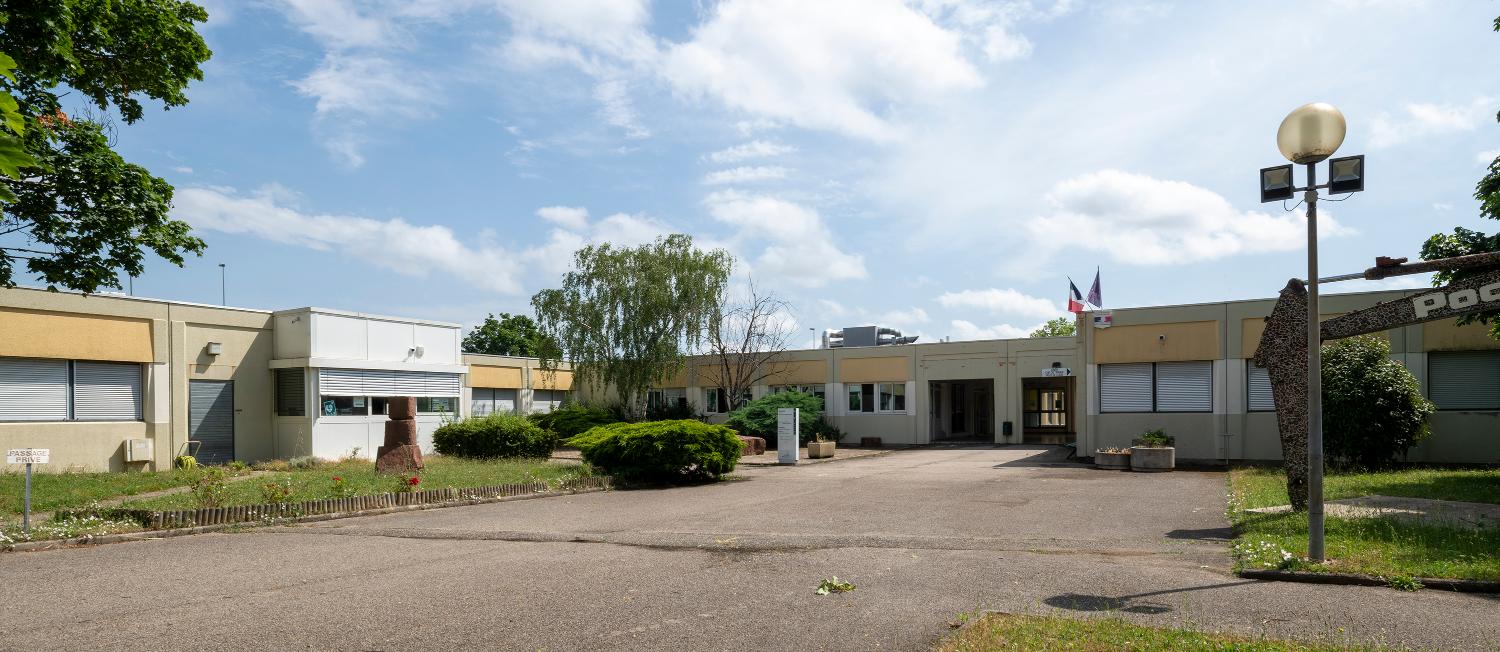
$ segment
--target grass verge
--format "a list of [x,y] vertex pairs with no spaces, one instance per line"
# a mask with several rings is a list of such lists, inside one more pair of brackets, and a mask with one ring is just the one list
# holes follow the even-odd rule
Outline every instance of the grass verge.
[[968,652],[1014,650],[1063,650],[1093,652],[1128,650],[1135,652],[1190,650],[1208,650],[1246,652],[1320,652],[1338,650],[1377,650],[1381,648],[1257,639],[1177,628],[1161,628],[1138,625],[1118,618],[1071,619],[1054,616],[1015,615],[993,613],[983,615],[976,621],[943,641],[937,648],[940,652]]
[[[1232,549],[1237,568],[1274,568],[1320,572],[1351,572],[1390,578],[1395,586],[1412,577],[1500,580],[1500,528],[1472,529],[1417,524],[1388,518],[1325,518],[1327,562],[1313,565],[1305,561],[1308,520],[1306,513],[1259,514],[1246,509],[1287,504],[1283,474],[1278,470],[1256,468],[1231,471],[1229,516],[1237,537]],[[1331,500],[1376,494],[1474,502],[1500,502],[1500,470],[1415,469],[1390,472],[1331,474],[1325,477],[1325,498]]]
[[[194,476],[192,471],[173,470],[158,472],[73,473],[34,473],[33,478],[33,514],[64,509],[85,507],[95,502],[122,496],[129,496],[189,485]],[[24,473],[0,473],[0,519],[19,517],[23,508]]]

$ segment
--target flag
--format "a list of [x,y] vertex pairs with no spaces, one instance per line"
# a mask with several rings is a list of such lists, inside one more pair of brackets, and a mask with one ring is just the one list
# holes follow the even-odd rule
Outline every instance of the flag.
[[1096,267],[1096,276],[1087,297],[1087,302],[1097,308],[1103,308],[1100,275],[1100,271]]
[[1069,284],[1068,311],[1074,313],[1081,313],[1086,309],[1083,301],[1083,297],[1080,291],[1073,282],[1069,278]]

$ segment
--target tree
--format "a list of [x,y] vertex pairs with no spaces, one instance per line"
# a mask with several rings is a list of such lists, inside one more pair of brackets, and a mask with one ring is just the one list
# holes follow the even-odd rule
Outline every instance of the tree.
[[682,368],[685,352],[701,345],[709,322],[720,308],[734,259],[722,249],[703,251],[693,247],[691,236],[675,234],[658,238],[654,243],[630,248],[604,244],[586,246],[575,253],[573,270],[564,276],[561,288],[543,290],[531,298],[540,329],[550,342],[541,355],[543,368],[554,368],[565,356],[572,364],[578,380],[594,389],[613,388],[632,419],[644,414],[649,387]]
[[1065,317],[1057,317],[1047,322],[1032,332],[1029,337],[1034,338],[1072,336],[1076,334],[1076,323],[1073,318]]
[[707,347],[703,354],[712,359],[714,364],[700,369],[700,384],[721,389],[731,411],[743,406],[751,388],[781,371],[779,361],[795,331],[795,324],[789,314],[789,305],[771,293],[761,293],[752,280],[748,283],[743,301],[733,305],[719,306],[709,321],[705,340]]
[[[112,149],[104,121],[63,112],[61,91],[75,94],[100,112],[115,110],[127,125],[143,118],[142,99],[157,100],[167,109],[188,103],[184,92],[190,81],[203,79],[200,65],[212,55],[194,25],[208,18],[202,7],[180,0],[0,0],[0,50],[15,59],[14,75],[0,75],[0,89],[16,100],[17,125],[6,112],[6,128],[17,138],[27,159],[13,170],[1,165],[3,213],[0,217],[0,285],[13,287],[16,261],[21,260],[53,290],[60,286],[85,292],[119,286],[118,271],[140,275],[146,249],[180,267],[185,253],[201,254],[205,243],[191,235],[188,224],[168,218],[173,187],[140,166],[128,163]],[[0,159],[10,160],[12,142],[0,138]]]
[[1434,404],[1422,396],[1418,382],[1404,365],[1389,358],[1390,347],[1386,339],[1365,334],[1324,345],[1322,355],[1322,374],[1325,451],[1330,457],[1366,468],[1385,467],[1431,433],[1426,419],[1436,410]]
[[[1423,245],[1421,255],[1424,260],[1431,260],[1466,255],[1500,251],[1500,231],[1493,235],[1457,226],[1452,233],[1441,233],[1431,236]],[[1490,163],[1486,175],[1477,183],[1474,198],[1480,202],[1479,210],[1481,217],[1500,221],[1500,156]],[[1500,310],[1466,314],[1456,320],[1461,325],[1478,322],[1489,326],[1489,336],[1500,340]],[[1484,269],[1470,270],[1441,271],[1434,275],[1433,286],[1440,286],[1488,271]],[[1494,20],[1494,30],[1500,33],[1500,17]],[[1495,118],[1500,122],[1500,111]]]
[[495,355],[529,357],[540,357],[545,349],[549,347],[545,336],[531,317],[519,314],[501,313],[498,320],[494,314],[489,314],[482,323],[466,335],[462,344],[465,352]]

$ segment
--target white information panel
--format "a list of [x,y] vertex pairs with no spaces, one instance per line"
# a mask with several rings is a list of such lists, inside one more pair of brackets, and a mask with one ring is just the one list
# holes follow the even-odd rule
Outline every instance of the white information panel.
[[6,455],[6,463],[11,464],[47,464],[50,456],[50,449],[34,449],[8,449]]
[[778,429],[777,436],[778,450],[778,464],[796,464],[799,458],[800,408],[778,408]]

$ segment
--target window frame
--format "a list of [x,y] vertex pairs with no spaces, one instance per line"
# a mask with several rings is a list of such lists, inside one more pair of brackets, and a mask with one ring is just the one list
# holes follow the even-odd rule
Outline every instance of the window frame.
[[[0,419],[0,423],[121,423],[144,422],[147,408],[147,397],[148,385],[145,364],[129,362],[76,360],[61,360],[53,358],[32,358],[16,356],[2,356],[3,359],[43,361],[53,363],[63,363],[65,379],[63,385],[63,418],[21,419]],[[76,368],[79,362],[88,363],[105,364],[136,367],[139,382],[135,386],[135,418],[78,418],[77,413],[77,386],[78,382]]]
[[[1214,414],[1214,386],[1213,360],[1183,360],[1181,361],[1139,362],[1133,363],[1107,363],[1096,366],[1101,370],[1097,373],[1098,377],[1094,384],[1099,396],[1099,414]],[[1206,409],[1192,410],[1160,410],[1158,365],[1164,363],[1192,363],[1208,365],[1208,404]],[[1147,411],[1143,410],[1106,410],[1103,405],[1104,399],[1104,392],[1103,388],[1104,376],[1103,368],[1115,365],[1151,365],[1150,389],[1151,409]]]
[[[1274,399],[1274,384],[1271,383],[1269,376],[1269,370],[1264,368],[1258,367],[1250,360],[1246,360],[1245,405],[1246,414],[1252,413],[1257,414],[1275,412]],[[1264,372],[1267,384],[1271,389],[1271,407],[1267,408],[1256,408],[1253,403],[1253,395],[1251,392],[1252,380],[1252,376],[1257,369]]]
[[1458,413],[1469,412],[1490,413],[1500,411],[1500,392],[1490,398],[1491,403],[1484,407],[1445,407],[1433,396],[1434,380],[1439,376],[1434,373],[1433,364],[1435,357],[1440,358],[1450,354],[1465,354],[1476,355],[1494,358],[1496,374],[1500,374],[1500,350],[1466,350],[1464,351],[1431,351],[1427,353],[1426,367],[1427,375],[1424,385],[1424,395],[1432,402],[1439,412],[1451,412]]
[[[906,399],[906,382],[902,381],[875,382],[876,414],[907,414]],[[881,405],[886,394],[885,390],[888,386],[891,390],[890,394],[892,407],[886,408]],[[901,406],[898,410],[894,407],[897,398],[900,398]],[[899,392],[895,391],[899,388]]]

